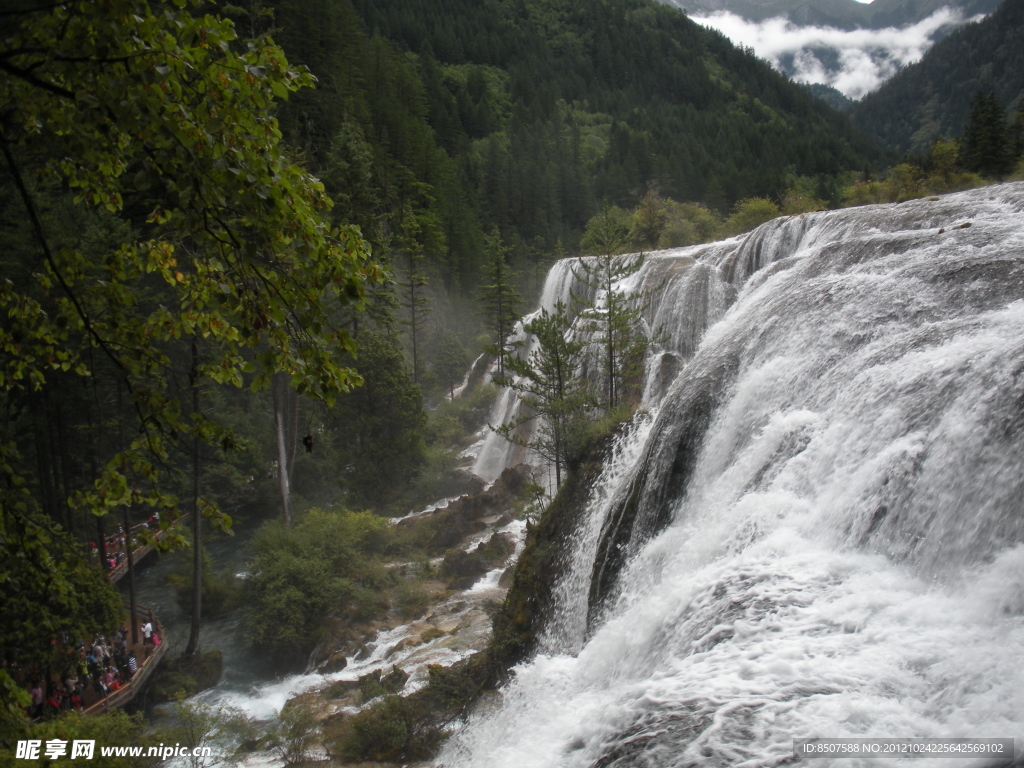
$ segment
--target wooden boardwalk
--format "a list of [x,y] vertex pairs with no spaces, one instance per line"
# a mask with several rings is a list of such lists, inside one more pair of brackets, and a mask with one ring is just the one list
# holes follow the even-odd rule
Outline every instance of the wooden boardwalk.
[[152,652],[148,656],[143,656],[137,672],[124,686],[85,708],[83,714],[87,716],[96,716],[112,710],[121,708],[131,702],[143,688],[156,669],[167,650],[169,644],[165,636],[164,629],[155,615],[151,610],[143,606],[136,605],[137,613],[147,615],[153,624],[155,633],[160,637],[162,642],[158,647],[152,648]]
[[[112,582],[116,583],[128,573],[128,559],[125,558],[111,570],[107,571],[107,576]],[[155,548],[155,544],[135,548],[132,551],[132,556],[133,565],[138,566]],[[156,531],[155,538],[157,544],[163,538],[165,531]]]

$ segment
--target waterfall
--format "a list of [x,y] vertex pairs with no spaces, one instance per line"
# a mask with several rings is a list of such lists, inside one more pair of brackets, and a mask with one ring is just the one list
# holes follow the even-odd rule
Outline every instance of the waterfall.
[[[664,285],[646,320],[672,338],[650,354],[645,391],[649,414],[621,436],[570,546],[572,562],[554,588],[555,608],[537,656],[517,667],[499,705],[478,714],[447,744],[436,764],[450,768],[664,768],[777,765],[791,762],[794,737],[1015,737],[1019,755],[1024,747],[1024,335],[1024,184],[1007,184],[927,200],[818,213],[769,222],[743,238],[651,255],[639,279]],[[878,759],[847,759],[818,765],[886,765]],[[918,765],[978,765],[977,760],[923,760]],[[558,264],[561,290],[572,280]]]

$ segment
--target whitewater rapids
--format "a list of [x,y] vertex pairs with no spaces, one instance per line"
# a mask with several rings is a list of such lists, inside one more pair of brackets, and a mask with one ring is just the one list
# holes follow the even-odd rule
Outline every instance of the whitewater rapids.
[[[1024,750],[1024,184],[1008,184],[934,199],[778,219],[739,239],[651,255],[641,279],[665,286],[650,311],[649,325],[667,331],[673,342],[651,355],[646,408],[654,415],[627,432],[575,540],[571,563],[538,655],[517,668],[499,707],[474,717],[447,745],[435,764],[451,768],[682,768],[689,766],[769,766],[793,763],[793,739],[855,737],[1014,737],[1019,756]],[[869,757],[804,761],[817,767],[895,765],[894,760]],[[977,759],[919,759],[915,766],[982,765]],[[620,564],[602,561],[598,539],[612,536]],[[560,291],[572,288],[562,263],[551,271]],[[603,578],[597,605],[579,596]],[[629,496],[639,500],[633,516],[624,515]]]

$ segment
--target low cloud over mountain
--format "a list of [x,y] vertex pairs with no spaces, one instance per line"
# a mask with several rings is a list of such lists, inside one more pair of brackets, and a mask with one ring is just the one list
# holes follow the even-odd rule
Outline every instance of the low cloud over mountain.
[[919,22],[899,28],[843,30],[831,27],[799,26],[784,18],[773,18],[757,22],[744,19],[732,13],[724,12],[690,17],[696,22],[720,31],[735,43],[752,48],[758,55],[792,76],[795,81],[830,85],[854,100],[875,89],[902,66],[918,61],[937,39],[968,20],[960,9],[941,8]]

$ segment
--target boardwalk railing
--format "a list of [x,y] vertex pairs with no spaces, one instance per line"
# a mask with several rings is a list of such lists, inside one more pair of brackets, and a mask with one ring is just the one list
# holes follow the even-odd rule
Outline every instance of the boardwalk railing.
[[[106,573],[110,580],[116,583],[128,573],[128,559],[127,557]],[[131,556],[134,564],[138,564],[154,550],[155,544],[133,548]],[[166,532],[161,529],[154,534],[155,543],[158,543],[163,537]]]
[[168,646],[163,627],[150,609],[136,605],[137,611],[147,613],[154,627],[154,631],[161,639],[161,644],[153,649],[151,654],[142,662],[134,676],[119,690],[114,691],[85,709],[84,714],[88,716],[100,715],[111,710],[121,708],[133,700],[143,688],[157,667]]

